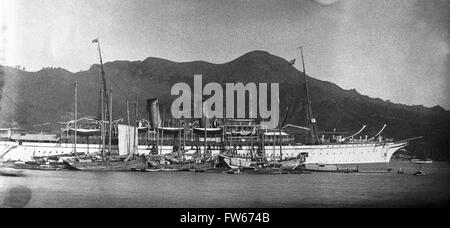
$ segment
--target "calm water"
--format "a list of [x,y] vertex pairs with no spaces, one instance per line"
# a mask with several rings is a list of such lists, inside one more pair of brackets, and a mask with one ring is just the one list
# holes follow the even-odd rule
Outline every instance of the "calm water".
[[[450,188],[450,169],[448,163],[436,162],[429,165],[422,165],[422,170],[426,171],[427,176],[412,176],[414,165],[408,162],[394,161],[389,166],[395,169],[390,173],[323,173],[280,175],[256,175],[244,174],[234,175],[218,173],[187,173],[183,172],[167,173],[144,173],[122,172],[113,173],[93,172],[49,171],[25,171],[26,177],[8,177],[0,176],[0,207],[163,207],[424,207],[448,207]],[[397,175],[396,170],[400,167],[407,172],[403,175]]]

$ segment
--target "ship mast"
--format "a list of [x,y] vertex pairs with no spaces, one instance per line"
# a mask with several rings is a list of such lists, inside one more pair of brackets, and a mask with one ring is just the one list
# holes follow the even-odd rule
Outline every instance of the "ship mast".
[[105,119],[104,98],[105,97],[104,94],[105,92],[102,88],[101,90],[101,104],[102,112],[101,129],[102,147],[102,156],[104,161],[106,161],[105,150],[106,145],[105,147],[106,142],[105,139],[106,135],[105,130]]
[[137,125],[139,123],[137,123],[139,119],[138,118],[138,95],[136,94],[135,112],[134,128],[133,139],[133,149],[134,153],[138,153],[138,148],[139,142]]
[[109,114],[110,112],[109,119],[109,139],[108,145],[109,143],[108,151],[110,156],[112,152],[112,123],[113,119],[112,112],[112,85],[110,88],[110,99]]
[[208,122],[207,117],[206,110],[205,105],[206,107],[206,101],[205,101],[202,103],[203,107],[204,123],[204,156],[206,156],[207,152],[207,120]]
[[[108,92],[105,73],[103,63],[101,51],[100,42],[98,38],[97,38],[92,41],[92,43],[97,43],[99,57],[101,70],[101,74],[103,87],[101,90],[101,94],[102,122],[101,126],[102,132],[102,155],[104,160],[106,160],[105,153],[106,144],[105,140],[107,135],[105,131],[106,131],[105,121],[108,119],[111,119],[111,115],[109,105]],[[109,132],[109,137],[111,137],[111,132]],[[109,124],[111,125],[111,121]],[[111,151],[108,152],[111,153]]]
[[126,102],[127,112],[127,121],[128,125],[127,136],[127,154],[130,154],[130,148],[131,142],[130,144],[131,138],[130,140],[131,135],[131,132],[129,127],[131,126],[130,113],[129,101],[127,98]]
[[94,40],[93,43],[97,43],[99,56],[100,63],[101,69],[101,74],[103,86],[104,94],[103,93],[104,99],[106,106],[106,110],[107,110],[106,114],[105,119],[109,119],[108,118],[110,114],[109,112],[108,91],[106,82],[106,78],[103,63],[101,51],[100,42],[98,38]]
[[278,131],[279,133],[279,143],[280,155],[280,159],[278,160],[282,161],[283,160],[283,156],[282,143],[283,143],[282,136],[282,128],[281,115],[279,115],[279,122],[280,120],[279,125]]
[[[250,107],[249,113],[251,129],[250,138],[250,145],[251,143],[250,150],[250,157],[252,161],[253,159],[253,149],[254,145],[253,140],[253,128],[255,124],[254,125],[253,113],[252,114],[253,109],[251,108]],[[249,96],[250,100],[249,102],[253,102],[252,98],[252,94],[253,93],[249,92]]]
[[302,59],[303,72],[305,83],[305,96],[306,102],[305,102],[307,118],[310,130],[311,140],[313,144],[317,144],[318,135],[316,125],[316,121],[314,117],[313,119],[313,115],[310,97],[309,93],[308,78],[306,74],[304,58],[303,53],[302,46],[300,46],[301,55]]
[[74,85],[74,153],[76,158],[78,158],[77,151],[77,114],[78,92],[78,81],[76,81]]

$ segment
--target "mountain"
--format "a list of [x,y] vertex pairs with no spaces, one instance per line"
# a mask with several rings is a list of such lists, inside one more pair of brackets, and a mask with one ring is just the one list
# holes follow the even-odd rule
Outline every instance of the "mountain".
[[[262,82],[267,83],[276,82],[280,83],[280,111],[283,119],[292,98],[292,105],[286,123],[305,125],[303,102],[304,92],[304,80],[301,72],[289,64],[286,60],[263,51],[252,51],[228,63],[216,64],[200,61],[179,63],[157,58],[148,58],[143,61],[115,61],[104,64],[108,85],[113,87],[113,101],[114,119],[126,116],[126,98],[134,102],[136,94],[139,100],[139,114],[146,117],[146,99],[159,97],[162,113],[165,106],[167,116],[169,116],[171,102],[177,97],[169,95],[173,84],[180,82],[188,83],[193,89],[193,74],[203,74],[203,85],[209,82],[217,82],[223,84],[228,82],[257,83]],[[424,143],[415,142],[414,150],[419,153],[433,149],[433,156],[437,159],[449,150],[450,112],[438,106],[430,108],[422,106],[412,106],[397,104],[363,95],[354,90],[345,90],[332,83],[309,77],[310,91],[314,115],[318,122],[318,131],[336,131],[355,132],[367,124],[366,130],[361,134],[370,136],[374,134],[386,123],[387,127],[383,133],[386,138],[405,139],[418,136],[425,136]],[[101,84],[100,66],[95,64],[88,70],[75,73],[59,68],[46,68],[34,73],[3,66],[0,78],[0,85],[3,91],[0,102],[0,127],[19,126],[25,128],[55,128],[58,122],[71,120],[73,116],[73,91],[75,79],[79,84],[79,116],[96,116],[99,111],[99,96]]]

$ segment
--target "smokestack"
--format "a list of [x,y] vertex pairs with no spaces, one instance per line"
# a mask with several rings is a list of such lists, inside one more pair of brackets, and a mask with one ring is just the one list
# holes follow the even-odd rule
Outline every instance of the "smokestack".
[[[211,128],[211,119],[206,117],[206,109],[205,107],[206,103],[206,99],[203,99],[202,106],[202,112],[203,114],[201,119],[198,119],[199,123],[199,126],[202,128]],[[206,125],[205,127],[205,123],[206,121]]]
[[161,125],[161,120],[159,108],[159,103],[157,98],[153,98],[155,99],[148,99],[147,102],[147,113],[148,111],[151,127],[152,129],[156,129],[156,127],[160,127]]
[[203,128],[205,127],[205,118],[206,120],[206,128],[210,128],[212,127],[211,122],[212,121],[204,116],[203,117],[203,118],[198,120],[200,124],[200,127]]

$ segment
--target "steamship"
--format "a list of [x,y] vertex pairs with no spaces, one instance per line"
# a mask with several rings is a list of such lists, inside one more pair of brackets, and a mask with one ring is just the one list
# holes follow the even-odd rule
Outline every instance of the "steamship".
[[[147,119],[135,119],[124,125],[123,120],[113,120],[108,104],[107,91],[100,49],[98,44],[103,83],[105,93],[101,95],[106,105],[102,110],[102,119],[77,118],[76,95],[74,120],[67,122],[59,134],[11,129],[0,129],[0,161],[32,162],[38,159],[46,161],[52,159],[60,161],[70,159],[72,165],[88,169],[103,169],[116,158],[118,169],[128,169],[127,164],[143,164],[135,156],[152,158],[177,154],[187,160],[202,156],[216,157],[231,168],[249,167],[258,164],[267,164],[300,159],[302,169],[322,171],[336,170],[368,164],[387,164],[395,152],[407,146],[408,140],[394,142],[381,136],[386,125],[373,137],[357,138],[364,128],[354,134],[347,136],[334,133],[329,137],[321,136],[316,127],[316,121],[313,117],[309,96],[308,81],[303,60],[303,73],[305,81],[305,104],[309,126],[305,127],[288,124],[277,129],[265,129],[258,124],[256,119],[180,119],[176,120],[168,119],[160,114],[158,99],[147,99]],[[297,135],[307,136],[304,142],[296,140]],[[88,157],[89,162],[79,162],[82,156]],[[169,163],[175,158],[170,158],[159,161]],[[106,158],[115,155],[114,159]]]
[[[72,127],[62,130],[59,135],[53,134],[25,132],[12,129],[0,129],[0,159],[4,161],[31,162],[37,159],[55,159],[72,158],[76,155],[98,157],[99,162],[105,154],[127,157],[143,155],[150,156],[157,156],[168,155],[181,151],[187,160],[201,154],[207,154],[211,156],[222,156],[229,159],[229,164],[231,168],[251,165],[255,162],[268,162],[285,161],[302,157],[302,164],[305,169],[321,170],[336,169],[373,163],[387,164],[395,152],[407,145],[407,141],[394,142],[388,139],[382,139],[381,133],[369,139],[355,138],[356,134],[346,137],[335,135],[327,139],[325,137],[319,138],[317,143],[298,143],[293,134],[309,135],[309,128],[292,125],[287,125],[279,129],[266,130],[261,128],[254,119],[230,119],[219,121],[194,121],[182,120],[177,122],[161,120],[158,113],[158,99],[148,100],[151,121],[139,120],[135,126],[131,126],[118,124],[113,126],[112,137],[112,143],[110,147],[102,145],[101,129],[77,129],[77,145],[73,144],[75,131]],[[135,131],[136,137],[132,136]]]

